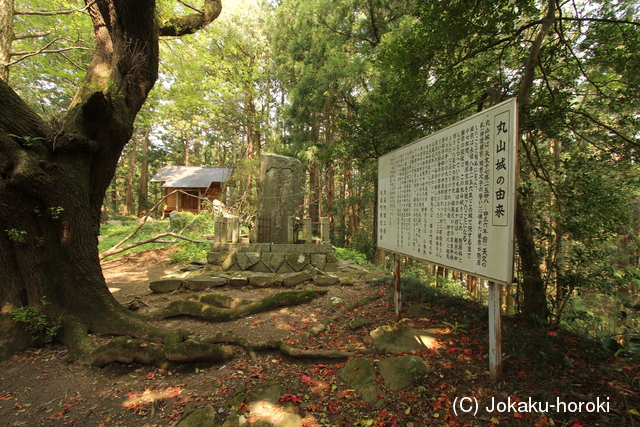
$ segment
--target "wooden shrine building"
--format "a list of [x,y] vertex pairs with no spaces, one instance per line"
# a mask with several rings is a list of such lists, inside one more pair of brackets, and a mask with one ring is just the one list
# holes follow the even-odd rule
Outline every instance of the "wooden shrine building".
[[198,214],[204,209],[207,201],[212,202],[216,199],[220,199],[223,190],[223,186],[233,169],[229,167],[208,167],[186,166],[164,166],[151,180],[151,182],[163,182],[164,196],[168,196],[165,201],[162,213],[163,217],[173,211],[188,211]]

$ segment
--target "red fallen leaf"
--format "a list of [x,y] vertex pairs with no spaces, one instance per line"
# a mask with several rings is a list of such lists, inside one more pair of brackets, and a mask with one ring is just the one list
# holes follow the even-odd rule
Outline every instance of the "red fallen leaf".
[[317,404],[310,404],[306,405],[306,409],[313,412],[318,411],[318,410],[320,407],[320,405],[316,403]]
[[572,427],[585,427],[585,425],[584,425],[580,422],[578,420],[574,420],[573,425],[572,423]]
[[47,418],[54,420],[62,419],[63,418],[66,411],[61,411],[54,414]]
[[359,368],[361,367],[358,366],[354,367],[353,371],[354,370],[355,371],[359,370]]
[[557,333],[552,331],[549,331],[548,334],[550,336],[557,336]]
[[524,417],[522,413],[516,411],[515,413],[514,411],[514,418],[519,419],[524,419]]
[[145,343],[141,343],[139,346],[139,347],[144,348],[144,347],[148,347],[149,344]]
[[471,349],[464,349],[463,352],[465,355],[470,356],[474,353],[473,352]]
[[457,351],[457,349],[452,347],[448,349],[447,352],[448,353],[453,353]]
[[331,401],[328,404],[328,410],[333,414],[334,414],[340,411],[340,406],[337,402]]
[[439,401],[434,401],[431,405],[433,409],[434,410],[436,411],[441,409],[442,407],[442,403]]
[[0,396],[0,401],[4,401],[11,400],[13,397],[11,393],[9,393],[3,396]]
[[145,377],[146,380],[150,380],[154,379],[155,375],[154,373],[148,373]]

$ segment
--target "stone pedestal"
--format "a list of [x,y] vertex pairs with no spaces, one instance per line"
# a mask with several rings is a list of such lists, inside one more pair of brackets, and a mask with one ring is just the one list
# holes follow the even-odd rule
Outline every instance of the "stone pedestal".
[[249,271],[267,273],[282,273],[299,272],[305,270],[316,269],[329,272],[337,272],[337,261],[333,246],[324,244],[287,244],[251,243],[247,244],[239,243],[235,244],[227,243],[214,243],[208,255],[208,264],[206,268],[207,272],[230,271]]

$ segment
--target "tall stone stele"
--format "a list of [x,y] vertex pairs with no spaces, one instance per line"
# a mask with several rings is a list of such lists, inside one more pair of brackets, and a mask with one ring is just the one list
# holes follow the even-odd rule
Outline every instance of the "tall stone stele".
[[256,222],[256,226],[252,240],[261,243],[288,243],[288,226],[290,217],[296,216],[302,199],[301,188],[301,181],[304,177],[301,162],[295,158],[269,153],[261,153],[261,168],[258,207]]

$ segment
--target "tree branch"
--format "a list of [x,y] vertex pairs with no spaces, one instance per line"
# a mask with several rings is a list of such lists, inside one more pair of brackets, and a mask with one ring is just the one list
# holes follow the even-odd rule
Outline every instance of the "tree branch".
[[14,40],[20,40],[30,38],[35,38],[47,36],[51,34],[51,32],[49,31],[40,31],[36,32],[30,32],[15,34],[14,36]]
[[191,9],[200,14],[203,14],[204,12],[202,10],[198,9],[195,7],[189,4],[182,0],[178,0],[179,3],[190,9]]
[[46,137],[49,131],[49,127],[34,110],[33,111],[7,83],[0,79],[0,130],[4,131],[9,134],[17,135],[19,137]]
[[14,52],[9,55],[12,56],[22,56],[8,64],[10,66],[14,65],[30,57],[39,55],[40,54],[55,54],[62,53],[74,50],[90,50],[92,49],[79,46],[74,46],[72,47],[56,49],[49,49],[43,48],[40,50],[32,52]]
[[522,79],[522,85],[518,95],[518,100],[521,105],[525,105],[529,98],[533,83],[535,67],[538,56],[544,39],[555,21],[555,10],[556,0],[548,0],[547,7],[547,14],[542,20],[542,24],[535,40],[531,48],[526,62],[524,66],[524,75]]
[[611,126],[604,123],[598,120],[594,117],[588,113],[581,111],[572,109],[568,109],[568,111],[574,114],[581,115],[586,118],[593,123],[611,132],[628,143],[636,147],[640,147],[640,143],[631,139],[631,138],[621,133]]
[[640,22],[636,22],[632,21],[601,18],[588,18],[566,17],[559,17],[558,20],[563,21],[586,22],[596,22],[616,24],[625,24],[637,26],[640,26]]
[[28,10],[21,11],[17,10],[13,13],[16,15],[42,16],[48,16],[67,15],[79,12],[84,12],[96,1],[94,0],[83,7],[78,9],[56,10],[36,10],[30,11],[32,10],[26,11]]
[[167,233],[162,233],[147,239],[129,244],[121,247],[112,248],[99,254],[99,259],[101,260],[105,258],[122,252],[135,247],[146,244],[155,242],[164,237],[170,236],[176,238],[184,240],[195,243],[211,243],[206,240],[198,240],[194,239],[174,233],[170,232],[165,232]]
[[179,37],[185,35],[192,34],[211,23],[218,17],[221,12],[222,8],[221,0],[205,0],[203,11],[198,11],[198,13],[177,17],[172,17],[160,25],[159,36]]

